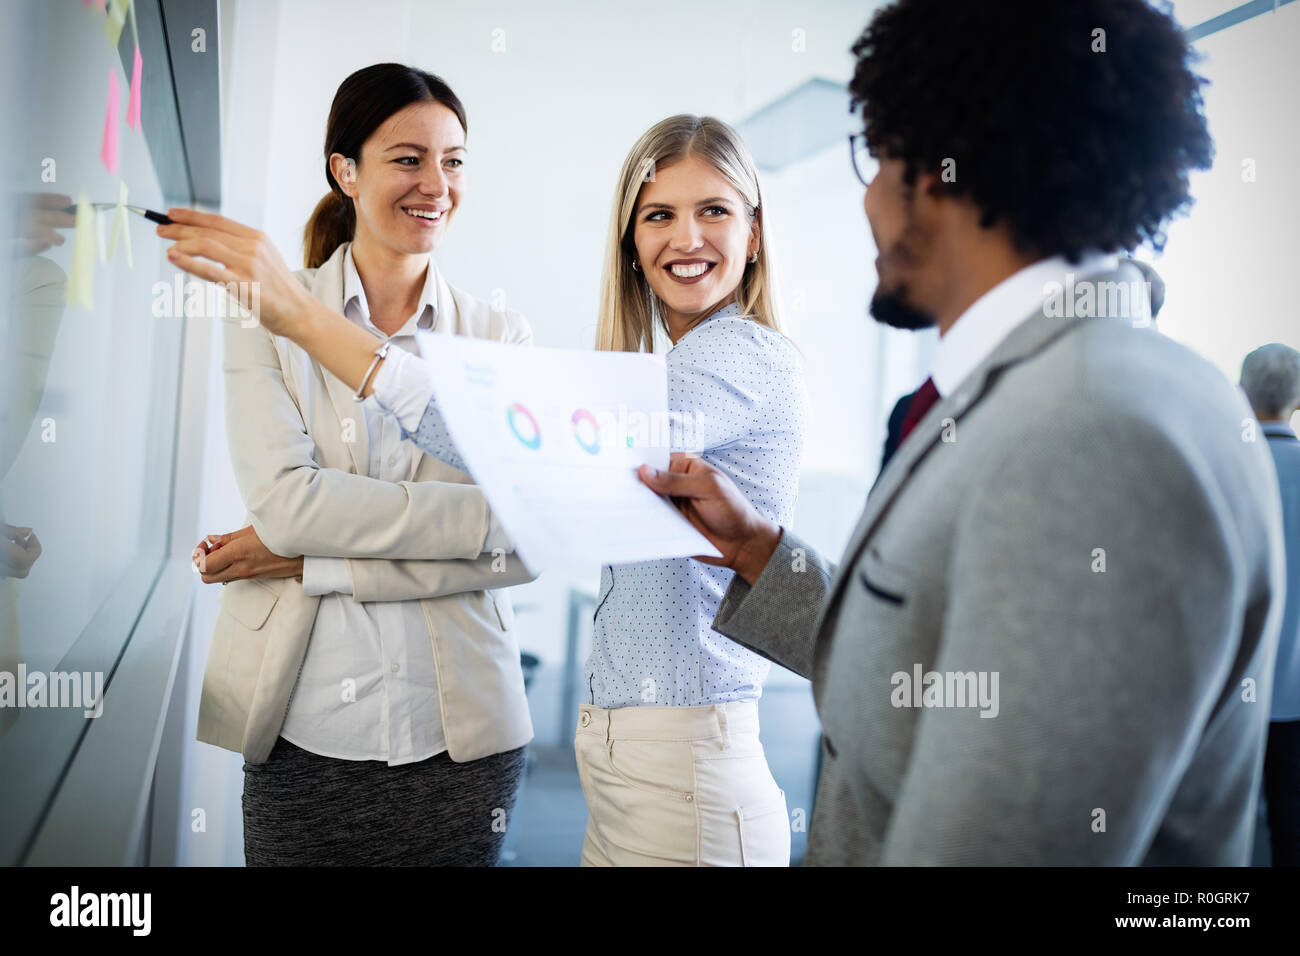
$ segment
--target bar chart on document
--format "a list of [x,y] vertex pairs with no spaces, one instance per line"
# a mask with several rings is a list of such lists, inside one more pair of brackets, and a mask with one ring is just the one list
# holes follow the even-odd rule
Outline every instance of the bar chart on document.
[[635,472],[641,463],[666,470],[674,424],[668,410],[664,357],[640,353],[583,351],[512,345],[441,333],[418,333],[420,353],[431,368],[439,408],[458,449],[526,566],[535,573],[554,568],[577,568],[694,555],[720,556],[717,550],[679,512],[640,481]]

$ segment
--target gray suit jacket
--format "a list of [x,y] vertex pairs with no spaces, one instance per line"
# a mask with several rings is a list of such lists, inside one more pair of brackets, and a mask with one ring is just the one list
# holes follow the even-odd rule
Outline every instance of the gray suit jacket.
[[[1248,858],[1280,617],[1284,567],[1277,479],[1263,442],[1244,440],[1252,414],[1238,391],[1209,363],[1155,331],[1120,317],[1069,319],[1029,316],[971,376],[930,410],[879,477],[838,568],[787,531],[753,589],[737,576],[715,618],[714,629],[812,680],[823,731],[823,766],[806,851],[808,864],[1245,864]],[[1122,271],[1100,281],[1133,279]]]

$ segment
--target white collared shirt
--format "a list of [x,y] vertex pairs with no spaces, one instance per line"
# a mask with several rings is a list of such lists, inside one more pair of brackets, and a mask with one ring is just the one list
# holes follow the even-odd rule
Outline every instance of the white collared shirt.
[[[322,595],[302,669],[280,735],[310,752],[341,759],[386,761],[390,766],[423,760],[446,749],[439,704],[437,674],[428,625],[418,600],[364,603],[354,601],[346,558],[305,556],[303,574],[304,592]],[[409,480],[414,446],[402,440],[400,425],[381,409],[372,394],[361,405],[369,446],[368,477],[395,482]],[[417,352],[415,330],[433,329],[437,316],[437,279],[432,259],[415,313],[391,338],[394,345],[408,352]],[[371,321],[368,305],[349,247],[343,261],[345,317],[382,338],[386,338]]]
[[[1095,254],[1084,257],[1078,264],[1070,265],[1063,256],[1048,257],[1024,268],[1005,279],[981,296],[964,311],[939,341],[934,354],[931,377],[940,396],[950,395],[976,368],[986,360],[1010,333],[1044,305],[1053,282],[1063,289],[1077,280],[1118,268],[1118,256],[1111,254]],[[1139,299],[1132,304],[1134,318],[1139,319],[1145,310],[1149,315],[1149,301]]]

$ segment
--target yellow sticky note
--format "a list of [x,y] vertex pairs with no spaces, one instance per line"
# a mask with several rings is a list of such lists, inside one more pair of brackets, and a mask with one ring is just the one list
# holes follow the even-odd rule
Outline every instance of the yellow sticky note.
[[66,288],[66,298],[69,305],[80,305],[88,309],[93,309],[93,282],[96,253],[96,243],[93,220],[94,212],[82,190],[76,208],[73,256]]
[[129,268],[133,268],[133,262],[129,228],[130,221],[126,206],[128,198],[128,190],[124,181],[120,181],[118,202],[115,208],[113,221],[107,251],[109,260],[114,256],[119,236],[123,239],[126,260]]
[[113,49],[117,48],[120,35],[125,24],[128,8],[128,0],[109,0],[105,28],[106,35]]
[[97,256],[97,261],[102,264],[108,262],[107,249],[107,244],[105,240],[105,230],[104,221],[105,217],[98,209],[92,209],[92,214],[94,219]]

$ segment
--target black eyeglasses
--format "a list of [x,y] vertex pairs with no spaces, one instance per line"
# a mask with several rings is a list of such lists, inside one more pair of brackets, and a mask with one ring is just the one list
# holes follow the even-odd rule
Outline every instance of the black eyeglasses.
[[855,174],[864,186],[870,187],[870,178],[863,173],[870,163],[870,155],[865,135],[861,133],[853,133],[848,136],[851,160]]

